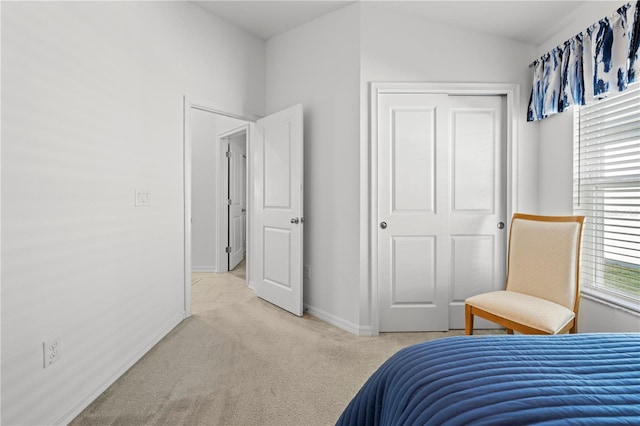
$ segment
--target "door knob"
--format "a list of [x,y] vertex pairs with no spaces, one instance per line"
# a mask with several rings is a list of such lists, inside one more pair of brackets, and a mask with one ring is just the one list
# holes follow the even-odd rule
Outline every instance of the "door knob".
[[299,218],[295,217],[296,218],[293,218],[289,221],[293,224],[298,224],[299,222]]
[[380,224],[380,228],[382,229],[386,229],[387,227],[387,223],[385,222],[381,222]]
[[499,229],[503,229],[505,226],[504,222],[500,222],[497,224],[497,228]]

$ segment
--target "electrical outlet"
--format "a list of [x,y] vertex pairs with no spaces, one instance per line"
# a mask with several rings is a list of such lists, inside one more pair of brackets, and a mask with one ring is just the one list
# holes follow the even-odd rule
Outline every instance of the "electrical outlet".
[[60,358],[60,340],[58,337],[54,337],[44,342],[43,343],[43,367],[46,368],[55,362]]
[[310,273],[310,266],[308,265],[304,265],[303,270],[303,275],[304,279],[309,279],[311,278]]

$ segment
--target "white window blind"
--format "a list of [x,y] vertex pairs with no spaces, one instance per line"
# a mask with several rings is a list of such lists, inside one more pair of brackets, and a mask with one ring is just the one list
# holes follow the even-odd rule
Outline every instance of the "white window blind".
[[640,312],[640,85],[636,84],[621,94],[575,109],[574,118],[574,213],[586,216],[583,239],[581,274],[581,291]]

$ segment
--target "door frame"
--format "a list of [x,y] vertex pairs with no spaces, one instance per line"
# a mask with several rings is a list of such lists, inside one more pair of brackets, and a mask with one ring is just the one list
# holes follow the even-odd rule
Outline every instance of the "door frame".
[[[223,208],[226,206],[228,181],[228,162],[224,160],[225,156],[223,139],[229,138],[241,133],[245,133],[245,150],[248,159],[249,150],[250,122],[217,135],[218,146],[216,172],[217,180],[218,198],[217,203],[218,219],[216,222],[216,235],[217,239],[216,244],[218,257],[217,261],[217,265],[218,272],[228,272],[228,254],[224,251],[228,243],[228,229],[229,215],[228,208]],[[247,196],[249,193],[249,169],[247,166],[245,174],[245,195],[247,206],[247,213],[249,207],[250,201]],[[227,235],[227,238],[222,238],[223,235]],[[247,241],[249,228],[247,228]]]
[[[183,261],[184,307],[185,318],[191,316],[191,270],[192,264],[191,247],[192,241],[191,234],[192,230],[191,223],[192,211],[191,207],[192,197],[192,151],[191,128],[191,110],[195,109],[228,117],[239,119],[248,122],[247,124],[256,122],[260,117],[239,109],[233,109],[222,107],[214,103],[205,101],[195,100],[185,95],[183,98],[183,139],[182,144],[183,152],[183,227],[184,239],[183,250],[184,256]],[[250,144],[247,140],[247,155],[250,159]],[[252,245],[248,244],[247,251],[249,257]],[[247,279],[250,283],[249,269],[247,267]]]
[[506,177],[507,181],[506,206],[507,225],[505,229],[510,229],[511,216],[517,209],[518,201],[517,197],[518,179],[518,127],[519,85],[515,84],[489,83],[437,83],[403,82],[371,82],[369,94],[369,137],[370,141],[369,152],[369,196],[368,217],[364,220],[369,222],[368,236],[369,240],[369,269],[370,283],[369,290],[371,335],[379,335],[378,251],[378,225],[377,221],[378,201],[378,96],[382,94],[429,94],[506,96]]

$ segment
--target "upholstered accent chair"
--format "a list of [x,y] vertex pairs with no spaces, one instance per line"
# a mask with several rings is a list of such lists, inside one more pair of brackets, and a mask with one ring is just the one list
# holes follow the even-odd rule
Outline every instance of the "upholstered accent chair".
[[465,331],[467,335],[473,334],[474,316],[480,317],[503,326],[511,335],[514,331],[525,334],[542,334],[577,333],[577,319],[580,293],[579,286],[579,272],[582,231],[584,216],[539,216],[516,213],[513,217],[510,230],[506,286],[504,290],[475,295],[465,300]]

